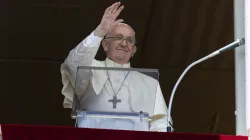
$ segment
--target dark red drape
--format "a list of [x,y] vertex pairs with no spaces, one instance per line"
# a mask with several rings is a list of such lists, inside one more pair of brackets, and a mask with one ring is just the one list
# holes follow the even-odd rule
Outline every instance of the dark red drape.
[[248,140],[248,137],[242,136],[237,136],[217,135],[199,134],[179,133],[175,133],[153,132],[146,132],[130,131],[112,130],[94,129],[76,128],[72,127],[56,126],[48,126],[26,125],[9,125],[3,124],[1,126],[2,130],[3,140],[150,140],[206,140]]

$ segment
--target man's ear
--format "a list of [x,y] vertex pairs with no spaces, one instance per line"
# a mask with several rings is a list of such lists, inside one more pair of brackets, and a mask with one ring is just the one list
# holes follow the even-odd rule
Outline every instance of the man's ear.
[[108,50],[108,43],[106,39],[103,39],[102,41],[102,45],[105,52]]
[[134,45],[132,52],[132,56],[136,53],[137,49],[136,45],[135,47]]

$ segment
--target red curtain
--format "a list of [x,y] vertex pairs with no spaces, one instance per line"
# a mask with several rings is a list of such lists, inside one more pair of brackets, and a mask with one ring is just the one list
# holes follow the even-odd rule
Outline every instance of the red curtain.
[[199,134],[179,133],[175,133],[153,132],[146,132],[130,131],[112,130],[94,129],[76,128],[72,127],[56,126],[47,126],[25,125],[9,125],[3,124],[1,126],[2,130],[3,140],[150,140],[206,140],[248,140],[248,137],[244,136],[237,136],[217,135]]

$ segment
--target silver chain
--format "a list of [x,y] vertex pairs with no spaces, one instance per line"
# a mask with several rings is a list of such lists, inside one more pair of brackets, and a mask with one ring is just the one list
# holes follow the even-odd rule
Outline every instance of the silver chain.
[[[107,70],[106,69],[107,76],[108,74],[108,79],[114,94],[113,98],[114,97],[120,92],[120,91],[125,81],[125,80],[127,77],[129,73],[128,71],[120,87],[117,92],[118,93],[115,93],[112,83],[110,79],[110,76]],[[106,60],[105,62],[105,67],[107,67]]]

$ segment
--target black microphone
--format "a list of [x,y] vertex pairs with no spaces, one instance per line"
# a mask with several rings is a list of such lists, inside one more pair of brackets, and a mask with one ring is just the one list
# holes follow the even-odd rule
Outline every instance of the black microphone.
[[215,51],[212,53],[192,63],[187,67],[179,78],[174,87],[172,91],[169,103],[167,117],[167,132],[172,132],[172,128],[173,126],[171,127],[170,125],[171,121],[170,123],[171,117],[171,112],[172,104],[175,92],[181,80],[189,69],[195,65],[206,60],[219,54],[232,49],[245,44],[245,38],[240,38],[242,39],[238,39],[235,41],[216,51]]

